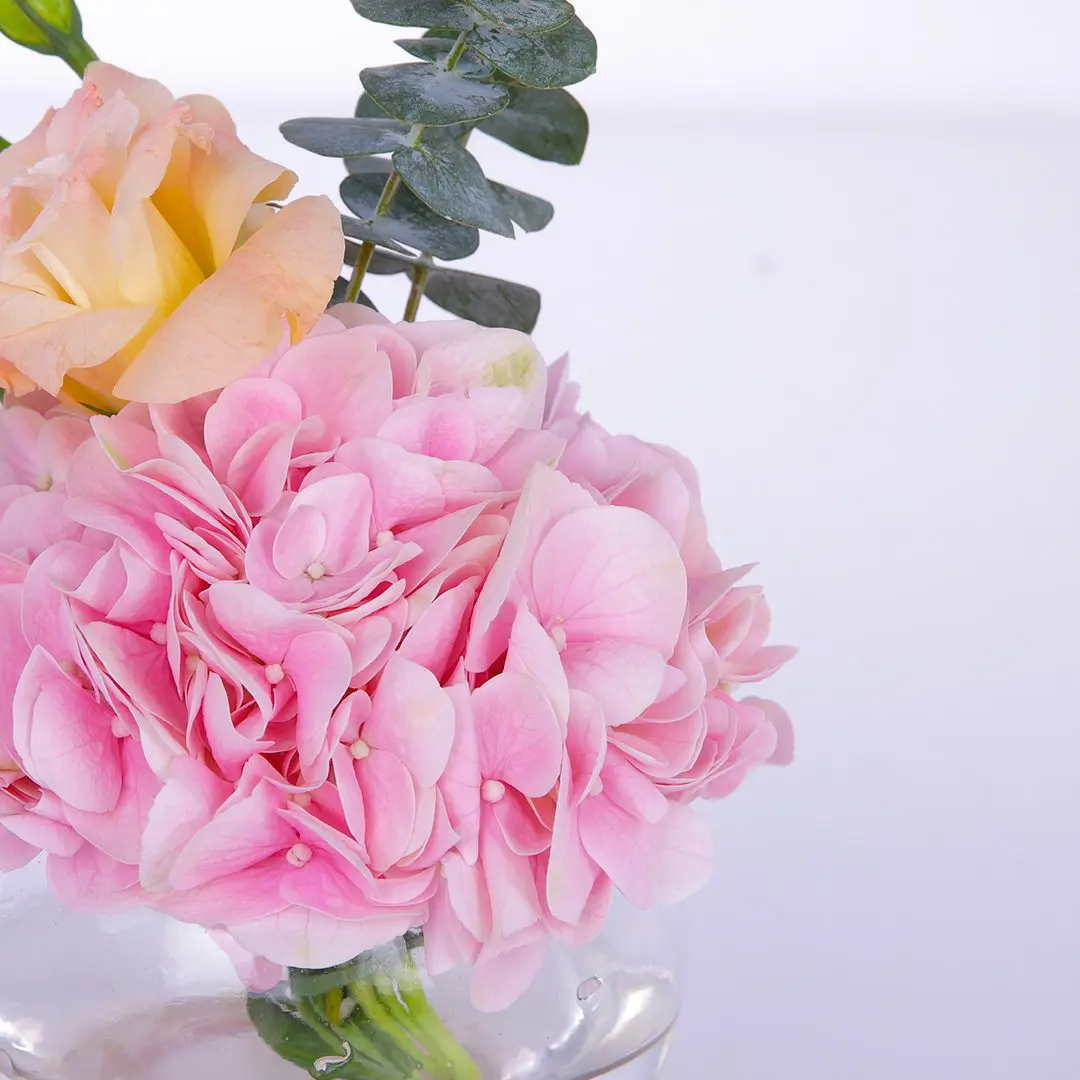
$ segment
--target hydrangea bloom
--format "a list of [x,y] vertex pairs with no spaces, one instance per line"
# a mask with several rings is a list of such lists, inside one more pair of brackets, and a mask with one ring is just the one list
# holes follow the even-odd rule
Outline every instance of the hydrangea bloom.
[[615,889],[640,907],[680,899],[703,883],[710,865],[710,835],[690,802],[730,794],[753,766],[791,757],[790,725],[777,705],[732,692],[777,670],[792,650],[766,644],[770,614],[760,590],[739,584],[748,568],[725,569],[709,547],[694,469],[674,451],[609,434],[577,410],[563,362],[548,368],[525,335],[458,322],[392,326],[364,309],[344,307],[227,388],[174,405],[128,406],[113,418],[66,415],[37,400],[0,414],[0,870],[47,851],[51,884],[69,904],[98,909],[142,903],[210,929],[257,983],[273,982],[276,964],[325,968],[422,924],[431,971],[472,964],[475,1003],[494,1010],[514,999],[531,981],[551,936],[584,941],[602,925]]

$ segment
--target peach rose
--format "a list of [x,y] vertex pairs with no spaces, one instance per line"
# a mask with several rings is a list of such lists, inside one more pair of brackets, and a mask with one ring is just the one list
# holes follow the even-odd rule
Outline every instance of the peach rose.
[[100,62],[89,65],[83,86],[61,110],[51,110],[29,136],[0,153],[0,387],[19,395],[39,387],[96,409],[114,410],[121,401],[174,402],[224,386],[248,372],[281,341],[284,317],[296,341],[314,325],[327,304],[345,252],[339,217],[329,199],[304,197],[276,212],[268,203],[288,195],[296,175],[252,153],[240,140],[226,108],[213,98],[197,96],[177,100],[161,85]]

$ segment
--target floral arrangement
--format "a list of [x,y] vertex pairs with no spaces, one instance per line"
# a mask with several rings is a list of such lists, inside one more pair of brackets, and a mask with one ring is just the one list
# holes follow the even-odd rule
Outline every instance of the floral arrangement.
[[[349,965],[364,952],[421,934],[430,971],[470,966],[474,1004],[498,1011],[534,979],[552,937],[581,943],[601,928],[616,891],[640,907],[681,900],[707,880],[712,845],[695,800],[728,796],[755,766],[791,759],[791,727],[778,705],[736,691],[773,673],[794,651],[766,643],[770,612],[760,588],[741,584],[750,567],[725,568],[709,544],[694,467],[673,450],[609,433],[580,408],[564,359],[548,366],[527,335],[540,309],[534,290],[436,264],[471,254],[482,228],[506,234],[547,224],[549,203],[487,180],[465,143],[475,129],[564,165],[580,160],[589,125],[565,88],[595,66],[595,42],[565,0],[352,0],[366,17],[430,29],[401,43],[417,62],[365,71],[357,117],[288,122],[289,140],[347,160],[346,219],[326,197],[284,202],[297,177],[246,148],[222,104],[205,96],[176,99],[159,84],[96,61],[69,0],[4,0],[0,28],[19,43],[64,57],[84,78],[71,100],[0,154],[0,741],[0,871],[46,854],[49,885],[68,906],[94,912],[146,906],[208,929],[255,991]],[[355,1050],[373,1076],[405,1076],[399,1038],[374,1047],[354,1023],[361,1014],[385,1035],[394,1002],[351,975],[316,985],[288,1018]],[[406,321],[395,323],[374,311],[361,288],[370,271],[407,274]],[[469,1065],[430,1022],[425,1030],[447,1076],[469,1075]],[[414,322],[424,294],[464,319]]]

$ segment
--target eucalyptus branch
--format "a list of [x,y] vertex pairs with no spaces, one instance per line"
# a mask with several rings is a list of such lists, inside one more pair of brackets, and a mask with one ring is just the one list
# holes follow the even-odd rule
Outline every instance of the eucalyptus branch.
[[567,0],[351,0],[360,16],[389,25],[426,28],[424,35],[395,41],[412,61],[362,69],[363,92],[351,118],[309,117],[287,121],[280,129],[287,141],[322,156],[344,159],[348,173],[340,188],[341,198],[353,217],[343,217],[345,233],[358,243],[348,245],[349,280],[337,294],[355,302],[368,273],[408,273],[410,284],[405,319],[415,319],[423,297],[452,314],[482,324],[532,332],[540,311],[540,293],[527,286],[450,267],[476,252],[482,231],[509,238],[547,228],[555,211],[549,201],[488,178],[479,159],[465,144],[476,130],[538,160],[573,166],[581,161],[590,130],[585,109],[565,88],[588,78],[596,69],[597,41]]
[[[377,246],[374,241],[365,241],[361,247],[351,275],[345,299],[349,303],[357,303],[364,280]],[[392,167],[372,220],[386,216],[402,183],[401,175]],[[465,53],[468,30],[460,32],[455,44],[441,65],[443,72],[452,72]],[[414,124],[406,139],[405,145],[411,149],[419,146],[428,125]],[[414,321],[423,289],[423,280],[420,285],[420,294],[416,297],[412,320],[406,314],[406,321]],[[422,278],[426,282],[426,273]]]

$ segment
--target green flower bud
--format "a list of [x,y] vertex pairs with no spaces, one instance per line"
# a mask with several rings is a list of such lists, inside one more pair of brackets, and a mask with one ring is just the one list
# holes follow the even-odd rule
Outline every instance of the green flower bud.
[[0,0],[0,32],[16,43],[37,52],[62,58],[81,76],[87,64],[97,56],[83,38],[81,17],[75,0]]

